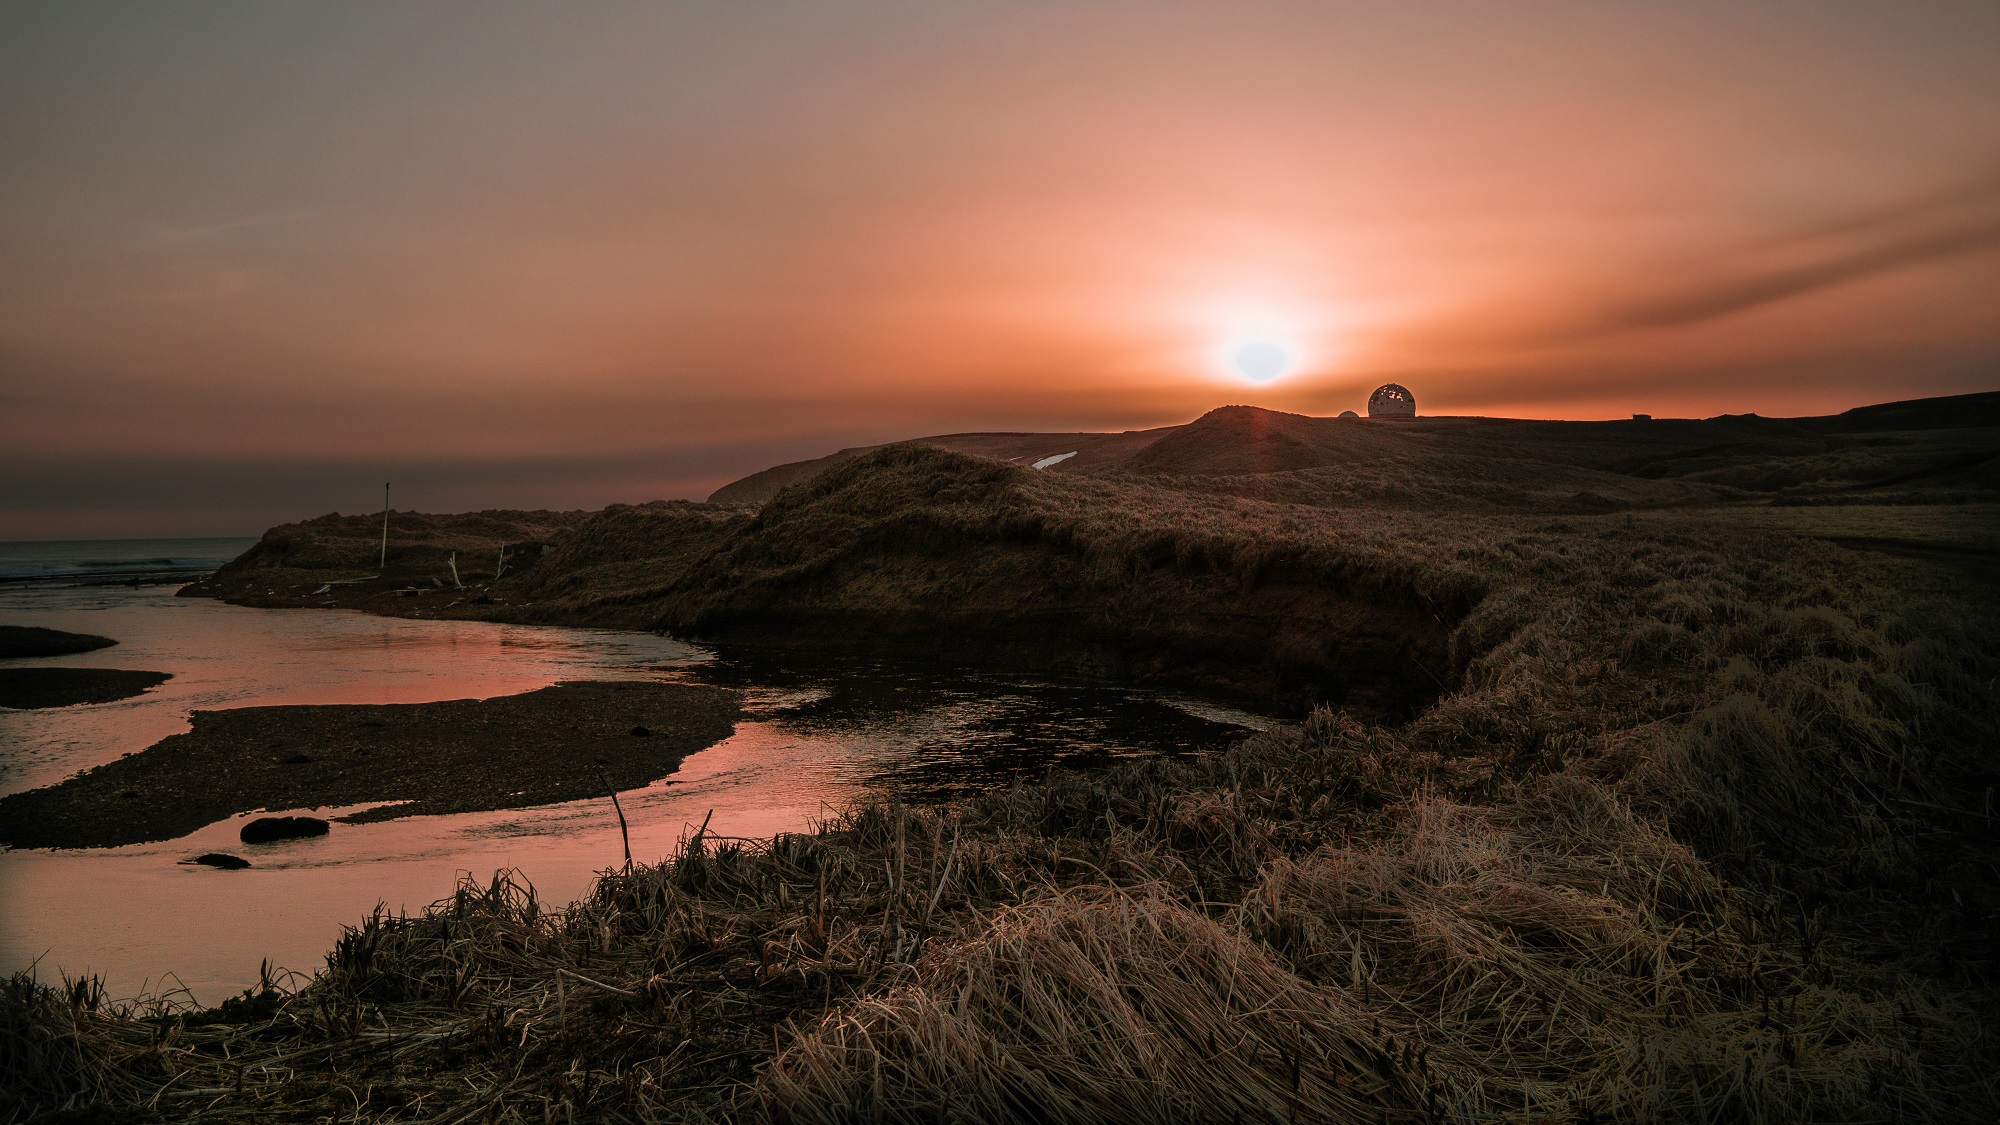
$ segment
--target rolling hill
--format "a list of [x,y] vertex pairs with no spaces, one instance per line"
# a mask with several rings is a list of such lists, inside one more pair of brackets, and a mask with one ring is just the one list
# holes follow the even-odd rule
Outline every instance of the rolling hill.
[[[1866,406],[1831,416],[1771,420],[1752,414],[1706,418],[1581,422],[1447,417],[1388,420],[1320,418],[1242,406],[1222,406],[1183,426],[1118,433],[973,433],[913,439],[939,449],[1025,464],[1071,451],[1077,455],[1047,468],[1055,473],[1146,479],[1156,484],[1320,506],[1369,506],[1587,512],[1758,501],[1789,503],[1947,503],[2000,495],[2000,391]],[[710,503],[751,507],[877,447],[863,447],[767,469],[718,489]]]

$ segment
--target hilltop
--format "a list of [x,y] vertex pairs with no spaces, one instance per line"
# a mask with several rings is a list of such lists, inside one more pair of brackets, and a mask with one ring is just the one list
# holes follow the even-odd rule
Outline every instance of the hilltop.
[[[929,447],[1023,464],[1074,452],[1045,471],[1069,475],[1138,477],[1166,485],[1325,505],[1424,508],[1455,506],[1547,511],[1703,505],[1759,500],[1793,503],[1961,502],[2000,490],[2000,391],[1866,406],[1831,416],[1768,420],[1754,414],[1707,418],[1574,422],[1482,418],[1346,419],[1313,417],[1244,406],[1222,406],[1185,425],[1113,434],[1028,433],[958,434],[912,439]],[[750,507],[878,447],[862,447],[764,470],[716,490],[709,503]]]

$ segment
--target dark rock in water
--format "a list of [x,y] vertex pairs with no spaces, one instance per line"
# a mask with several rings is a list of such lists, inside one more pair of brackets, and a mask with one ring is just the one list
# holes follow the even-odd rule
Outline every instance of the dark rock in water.
[[247,823],[240,832],[240,839],[246,843],[256,844],[288,839],[327,835],[330,830],[330,823],[322,818],[300,816],[296,817],[262,817]]
[[652,733],[650,729],[643,725],[635,725],[629,732],[630,736],[637,737],[649,737]]
[[226,870],[238,870],[252,866],[249,861],[233,854],[223,853],[207,853],[182,862],[189,865],[203,865]]
[[0,625],[0,658],[54,656],[89,651],[115,645],[115,640],[97,635],[73,633],[39,627]]
[[170,673],[119,669],[50,667],[0,668],[0,708],[35,709],[110,702],[138,695],[172,677]]

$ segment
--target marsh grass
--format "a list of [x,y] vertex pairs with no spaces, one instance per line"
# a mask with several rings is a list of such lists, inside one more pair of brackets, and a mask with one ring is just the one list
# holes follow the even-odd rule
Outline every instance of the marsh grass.
[[[1164,566],[1255,581],[1285,567],[1364,588],[1398,587],[1465,607],[1450,631],[1452,688],[1413,721],[1389,728],[1331,709],[1203,757],[1061,775],[939,809],[864,802],[809,833],[746,841],[695,833],[659,863],[606,873],[579,902],[554,908],[504,873],[409,917],[377,913],[347,933],[312,980],[225,1013],[106,1002],[90,981],[49,987],[18,976],[0,992],[1,1119],[97,1105],[189,1118],[302,1120],[1249,1121],[1991,1121],[1999,1105],[1992,942],[1999,905],[1992,788],[2000,641],[1987,592],[1925,565],[1685,518],[1427,517],[1382,521],[1113,481],[1061,480],[892,450],[837,472],[875,473],[885,496],[932,473],[930,525],[1060,548],[1112,577]],[[856,506],[833,473],[781,502]],[[785,565],[808,565],[840,538],[830,522]]]

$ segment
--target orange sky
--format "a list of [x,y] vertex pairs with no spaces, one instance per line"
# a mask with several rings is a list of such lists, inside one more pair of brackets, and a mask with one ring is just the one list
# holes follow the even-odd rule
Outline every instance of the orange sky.
[[[0,538],[237,533],[330,509],[367,510],[393,478],[401,507],[580,506],[705,493],[764,465],[896,437],[979,429],[1124,429],[1180,422],[1225,402],[1334,414],[1389,378],[1413,387],[1423,412],[1561,416],[1831,412],[1863,403],[2000,386],[2000,5],[1796,3],[1012,4],[10,5],[0,9]],[[1259,339],[1284,347],[1290,370],[1261,385],[1230,369],[1232,349]]]

